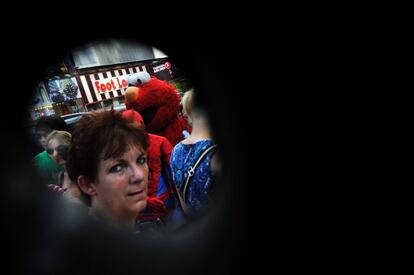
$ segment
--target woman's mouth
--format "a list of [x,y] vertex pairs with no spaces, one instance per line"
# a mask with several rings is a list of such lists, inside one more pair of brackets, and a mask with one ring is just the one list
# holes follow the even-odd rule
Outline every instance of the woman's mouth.
[[144,191],[146,190],[138,190],[140,191],[130,192],[126,195],[129,197],[133,197],[137,196],[138,197],[142,197],[140,196],[144,197],[146,193]]

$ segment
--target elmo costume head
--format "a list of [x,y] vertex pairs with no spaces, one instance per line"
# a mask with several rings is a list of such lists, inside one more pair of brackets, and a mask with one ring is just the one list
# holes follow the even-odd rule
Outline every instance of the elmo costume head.
[[125,102],[127,111],[132,109],[140,113],[143,118],[146,129],[149,133],[160,135],[165,137],[174,145],[184,139],[183,130],[190,131],[190,127],[180,114],[180,97],[175,88],[167,82],[150,75],[146,72],[139,72],[134,74],[129,75],[127,79],[128,87],[125,93]]

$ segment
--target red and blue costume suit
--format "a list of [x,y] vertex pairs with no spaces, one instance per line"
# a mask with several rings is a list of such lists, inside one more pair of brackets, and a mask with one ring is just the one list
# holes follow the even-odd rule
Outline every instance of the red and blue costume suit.
[[[169,141],[164,137],[148,133],[149,141],[149,145],[147,151],[147,155],[149,171],[147,205],[147,207],[138,216],[137,220],[141,221],[156,220],[159,218],[162,222],[166,220],[177,205],[171,189],[171,184],[167,173],[170,165],[170,158],[173,147]],[[132,121],[140,125],[143,125],[143,119],[139,113],[132,110],[127,110],[122,113],[122,116],[126,119]]]

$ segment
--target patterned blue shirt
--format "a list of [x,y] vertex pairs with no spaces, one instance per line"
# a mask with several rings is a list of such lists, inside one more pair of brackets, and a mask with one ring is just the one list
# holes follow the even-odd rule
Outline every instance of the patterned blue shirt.
[[[212,176],[210,162],[214,151],[210,151],[202,160],[196,169],[193,177],[189,183],[187,188],[185,202],[193,215],[206,205],[209,194],[212,188]],[[170,164],[174,182],[182,196],[183,186],[189,170],[189,167],[194,165],[199,156],[203,153],[205,149],[215,142],[211,140],[202,140],[192,144],[184,144],[181,142],[174,147],[171,155]]]

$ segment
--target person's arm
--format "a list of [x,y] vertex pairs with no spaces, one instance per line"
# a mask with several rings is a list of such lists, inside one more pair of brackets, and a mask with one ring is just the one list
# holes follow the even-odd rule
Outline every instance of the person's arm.
[[173,148],[172,144],[165,138],[164,137],[162,143],[161,148],[163,161],[169,166],[170,166],[170,161],[171,155]]
[[221,174],[221,169],[222,167],[219,156],[219,150],[217,150],[214,154],[211,159],[211,167],[212,175],[215,177],[219,177]]

